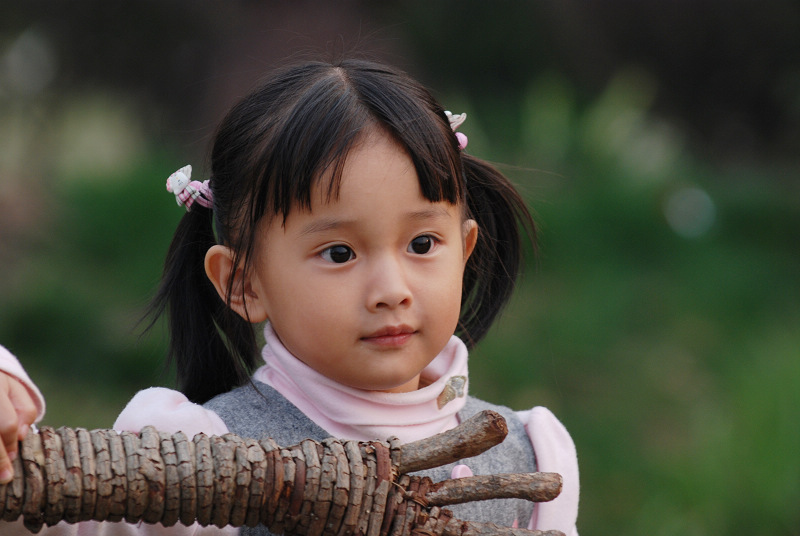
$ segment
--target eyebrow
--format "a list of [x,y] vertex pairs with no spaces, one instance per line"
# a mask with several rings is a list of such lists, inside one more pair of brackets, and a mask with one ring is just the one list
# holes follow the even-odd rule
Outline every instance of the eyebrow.
[[410,212],[408,215],[409,219],[413,220],[417,220],[436,219],[449,217],[449,213],[444,207],[440,206],[429,208],[417,211]]
[[[354,223],[355,220],[331,218],[321,218],[305,226],[300,232],[300,236],[305,236],[337,229]],[[435,219],[439,219],[449,217],[447,210],[443,207],[433,207],[431,208],[409,212],[406,216],[408,220],[417,221],[421,221]]]
[[300,231],[300,235],[303,236],[327,231],[337,229],[350,223],[350,220],[343,220],[332,218],[324,218],[312,222],[307,225]]

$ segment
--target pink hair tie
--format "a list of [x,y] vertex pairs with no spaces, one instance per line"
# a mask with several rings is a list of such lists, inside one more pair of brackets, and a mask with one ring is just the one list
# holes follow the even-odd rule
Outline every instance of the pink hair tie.
[[458,142],[459,150],[463,150],[467,147],[468,139],[466,135],[460,132],[456,132],[459,126],[467,119],[467,113],[453,114],[449,111],[444,111],[447,117],[451,128],[455,133]]
[[212,194],[208,180],[203,182],[195,181],[191,181],[191,173],[192,169],[191,165],[186,165],[170,175],[166,182],[166,189],[175,195],[176,201],[179,206],[184,206],[188,212],[195,201],[205,208],[212,208],[213,203]]

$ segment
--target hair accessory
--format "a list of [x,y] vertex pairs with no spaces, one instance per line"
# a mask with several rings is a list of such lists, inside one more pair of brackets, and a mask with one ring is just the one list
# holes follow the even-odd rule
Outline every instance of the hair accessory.
[[460,151],[466,148],[468,141],[468,139],[466,135],[460,132],[455,132],[462,123],[463,124],[467,117],[466,113],[457,114],[453,114],[449,111],[444,111],[449,121],[451,129],[453,130],[458,141]]
[[191,165],[186,165],[170,175],[166,182],[166,189],[175,195],[176,201],[179,206],[185,206],[188,212],[190,210],[193,203],[196,202],[202,206],[208,208],[212,208],[212,192],[209,186],[209,180],[203,182],[195,181],[191,181],[191,173],[192,169]]

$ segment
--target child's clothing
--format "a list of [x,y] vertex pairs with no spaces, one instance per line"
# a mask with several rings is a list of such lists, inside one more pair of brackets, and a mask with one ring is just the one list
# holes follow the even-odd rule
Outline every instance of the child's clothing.
[[[308,438],[320,440],[330,436],[360,440],[385,439],[396,435],[404,443],[427,437],[454,427],[462,420],[483,409],[492,408],[506,417],[510,434],[502,444],[479,456],[462,461],[469,467],[451,465],[426,472],[436,481],[471,473],[482,474],[541,471],[560,473],[565,481],[561,495],[552,502],[537,505],[517,500],[496,500],[451,507],[459,518],[486,521],[507,525],[515,521],[521,526],[543,530],[561,530],[569,536],[577,534],[575,527],[578,505],[578,470],[574,445],[567,431],[547,409],[539,407],[520,413],[467,396],[467,348],[455,336],[422,373],[420,389],[407,393],[388,393],[364,391],[343,386],[321,375],[290,354],[267,323],[265,330],[266,345],[263,354],[265,364],[254,373],[252,383],[218,396],[201,406],[190,402],[179,392],[162,388],[152,388],[138,392],[116,420],[115,429],[137,431],[146,425],[154,425],[160,430],[170,433],[181,430],[190,437],[199,432],[214,436],[230,432],[249,437],[271,437],[282,446],[290,446]],[[141,525],[150,534],[203,534],[221,529],[177,526],[167,530],[157,526]],[[105,522],[105,534],[127,533],[135,527],[125,524],[112,531]],[[9,354],[4,357],[0,351],[0,370],[9,370],[4,363],[16,360]],[[229,534],[236,532],[228,527],[221,532]],[[97,528],[98,524],[81,524],[87,527]],[[64,522],[57,527],[69,528]]]
[[[204,406],[213,410],[226,422],[231,432],[247,437],[271,437],[281,446],[295,445],[308,438],[320,441],[331,435],[311,421],[274,389],[256,381],[254,386],[246,385],[214,399]],[[484,409],[492,409],[502,414],[508,423],[509,433],[505,440],[490,451],[466,460],[471,471],[476,474],[520,473],[536,471],[536,467],[533,450],[522,423],[516,415],[507,408],[491,405],[477,399],[470,397],[458,417],[465,419]],[[509,526],[527,523],[533,513],[533,503],[522,500],[492,500],[463,505],[447,506],[457,517]],[[450,478],[456,463],[420,472],[436,481]],[[263,419],[242,418],[242,414],[251,416],[270,414],[269,420]],[[243,534],[270,534],[265,531],[243,530]]]

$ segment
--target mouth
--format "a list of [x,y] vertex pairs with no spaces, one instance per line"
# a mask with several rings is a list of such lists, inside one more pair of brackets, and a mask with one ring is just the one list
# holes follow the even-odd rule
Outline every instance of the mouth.
[[385,347],[398,347],[404,345],[417,331],[406,325],[399,325],[397,326],[386,326],[368,335],[361,338],[361,341],[372,344]]

